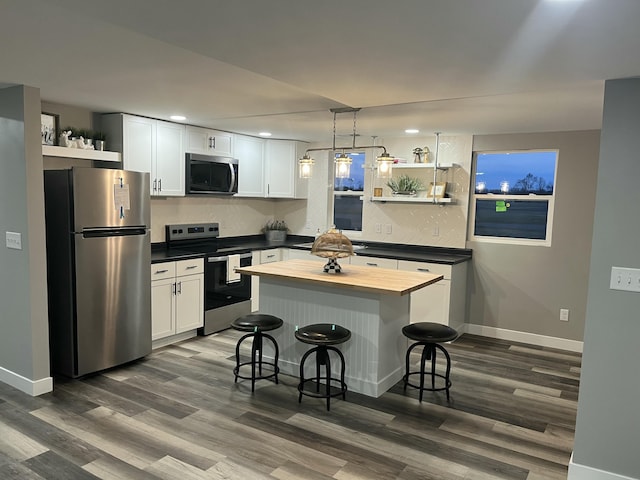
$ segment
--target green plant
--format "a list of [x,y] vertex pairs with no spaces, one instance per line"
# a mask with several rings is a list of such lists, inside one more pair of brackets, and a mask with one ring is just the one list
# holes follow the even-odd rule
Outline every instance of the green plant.
[[94,141],[106,141],[106,135],[104,132],[100,131],[97,131],[93,132],[93,137]]
[[275,230],[282,231],[289,231],[288,227],[285,221],[281,220],[271,220],[266,223],[266,224],[262,229],[263,232]]
[[393,192],[413,192],[424,189],[423,183],[417,178],[410,177],[407,175],[401,175],[397,180],[392,178],[387,182],[387,186],[391,188]]

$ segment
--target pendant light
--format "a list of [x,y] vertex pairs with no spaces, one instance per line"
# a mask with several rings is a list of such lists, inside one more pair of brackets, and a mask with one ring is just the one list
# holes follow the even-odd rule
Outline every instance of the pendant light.
[[391,177],[392,170],[392,166],[394,162],[394,158],[389,154],[385,151],[376,158],[377,176],[379,178],[387,178]]
[[[334,160],[336,178],[349,178],[352,161],[346,150],[348,149],[353,151],[361,149],[372,148],[378,148],[384,151],[375,159],[378,166],[379,176],[390,176],[391,168],[394,158],[388,154],[385,147],[381,145],[356,146],[356,123],[357,119],[356,115],[360,108],[345,107],[329,109],[333,114],[333,142],[332,147],[327,147],[307,149],[303,157],[298,160],[299,172],[299,177],[306,179],[311,178],[314,163],[314,159],[309,156],[309,152],[314,151],[325,151],[330,150],[335,153],[336,149],[343,151]],[[338,113],[353,113],[353,139],[351,147],[340,147],[336,148],[336,118]]]
[[303,157],[299,161],[299,177],[305,179],[311,178],[312,174],[313,166],[315,162],[313,158],[311,158],[306,152]]

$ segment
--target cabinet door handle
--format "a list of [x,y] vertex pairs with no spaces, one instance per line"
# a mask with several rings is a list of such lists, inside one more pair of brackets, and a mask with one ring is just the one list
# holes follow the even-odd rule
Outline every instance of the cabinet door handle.
[[215,149],[216,147],[216,137],[214,137],[216,136],[212,137],[213,145],[212,143],[212,148]]
[[426,268],[417,268],[417,271],[422,272],[430,272],[430,269]]
[[181,288],[182,282],[178,282],[177,285],[177,294],[181,294],[182,293]]
[[272,255],[267,255],[267,258],[274,258],[275,256],[275,254],[270,254]]
[[164,269],[160,270],[156,270],[155,273],[156,274],[160,274],[169,272],[168,271],[168,269]]
[[161,183],[161,179],[159,179],[158,182],[158,191],[162,192],[160,191],[162,191]]
[[367,262],[366,265],[368,266],[372,266],[376,267],[379,265],[376,263]]
[[197,268],[197,265],[190,265],[192,266],[188,266],[187,265],[186,270],[188,270]]
[[155,192],[157,189],[157,179],[154,179],[153,184],[153,191]]
[[177,294],[177,284],[174,282],[172,285],[172,294],[175,295]]

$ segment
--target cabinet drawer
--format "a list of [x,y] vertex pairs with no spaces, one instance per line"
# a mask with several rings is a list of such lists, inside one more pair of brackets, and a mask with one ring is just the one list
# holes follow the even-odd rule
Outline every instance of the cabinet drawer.
[[449,265],[432,263],[411,261],[400,260],[398,263],[398,269],[408,271],[420,271],[428,273],[437,274],[443,275],[445,279],[451,279],[451,266]]
[[162,263],[151,264],[151,280],[159,280],[164,279],[171,278],[175,277],[176,271],[176,262],[166,262]]
[[196,259],[176,261],[176,275],[180,276],[203,273],[204,271],[204,259],[200,258]]
[[358,265],[376,267],[392,269],[398,269],[398,261],[394,259],[375,257],[353,256],[350,259],[350,263],[354,265]]
[[260,263],[262,264],[280,261],[281,259],[281,253],[280,249],[269,249],[267,250],[262,250],[260,253]]

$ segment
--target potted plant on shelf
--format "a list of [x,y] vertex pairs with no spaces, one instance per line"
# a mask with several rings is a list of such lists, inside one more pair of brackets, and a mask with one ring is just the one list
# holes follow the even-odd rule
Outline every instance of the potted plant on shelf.
[[418,178],[410,177],[407,175],[401,175],[397,180],[392,178],[387,182],[387,186],[391,188],[393,195],[402,195],[415,196],[417,191],[424,189],[424,185]]
[[95,150],[101,151],[105,150],[105,148],[106,136],[104,132],[100,131],[96,131],[93,133],[93,137]]
[[286,240],[287,234],[289,230],[285,221],[281,220],[271,220],[265,224],[262,230],[264,232],[266,239],[268,243],[282,243]]

